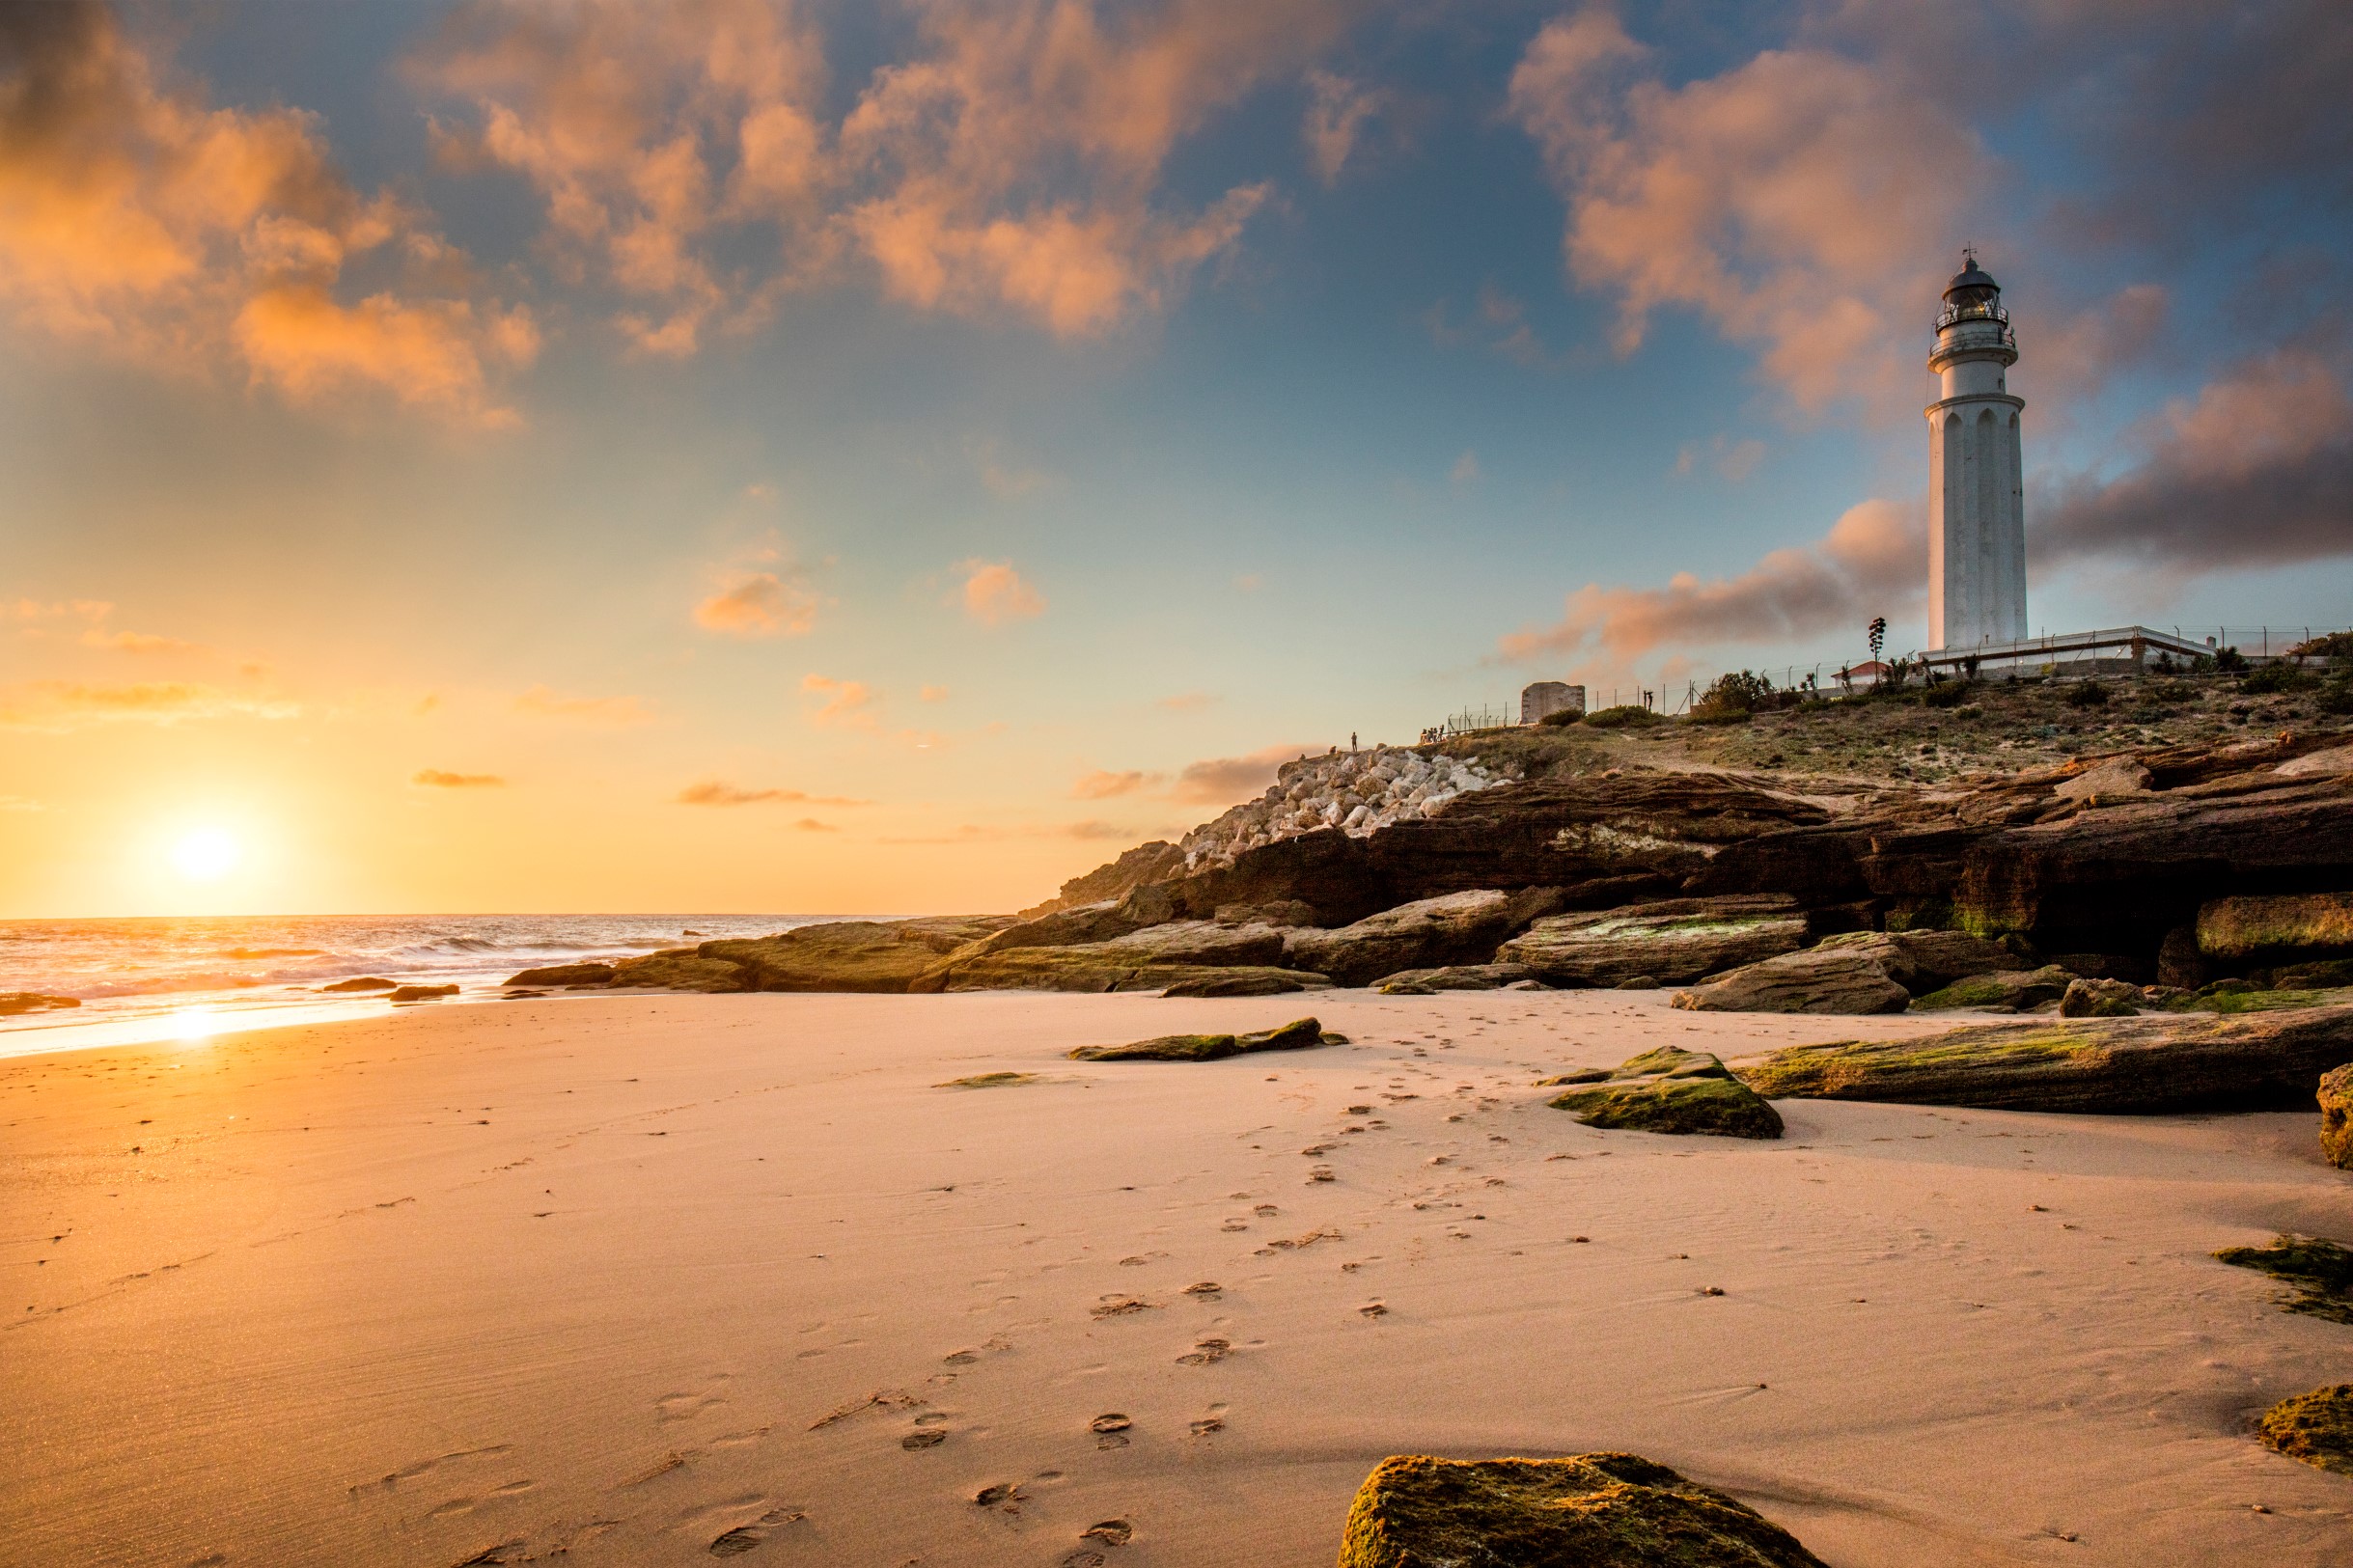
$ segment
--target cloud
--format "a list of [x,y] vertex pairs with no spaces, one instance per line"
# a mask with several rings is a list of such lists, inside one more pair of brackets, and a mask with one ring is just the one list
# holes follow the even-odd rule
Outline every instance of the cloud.
[[505,787],[508,782],[503,777],[486,774],[466,774],[429,768],[420,770],[412,776],[410,783],[415,786],[456,789],[487,788]]
[[1005,825],[960,824],[953,835],[919,837],[885,837],[876,841],[891,845],[955,845],[1027,839],[1073,839],[1091,841],[1110,840],[1132,841],[1140,836],[1131,829],[1093,818],[1064,824],[1033,825]]
[[1848,509],[1823,538],[1807,547],[1775,550],[1739,577],[1703,581],[1691,572],[1678,573],[1662,589],[1606,588],[1591,583],[1568,595],[1564,617],[1553,626],[1522,631],[1501,639],[1498,656],[1508,661],[1602,654],[1623,663],[1662,646],[1689,646],[1790,640],[1867,620],[1870,616],[1908,606],[1924,592],[1926,559],[1924,516],[1918,509],[1876,498]]
[[544,685],[536,685],[514,699],[512,705],[516,711],[543,717],[572,720],[600,725],[626,726],[649,722],[653,716],[644,701],[634,696],[568,697],[556,694]]
[[1449,472],[1450,481],[1457,487],[1467,487],[1477,484],[1481,477],[1481,466],[1475,452],[1467,449],[1454,461]]
[[0,812],[39,812],[47,809],[43,803],[24,797],[10,795],[0,795]]
[[281,720],[299,716],[297,703],[189,682],[145,682],[118,685],[88,684],[57,680],[41,680],[0,688],[0,727],[59,731],[92,724],[123,721],[171,724],[191,720],[242,717]]
[[1691,478],[1704,466],[1730,482],[1738,483],[1749,478],[1767,454],[1764,442],[1753,438],[1731,443],[1720,432],[1703,445],[1695,441],[1685,441],[1678,450],[1673,472],[1677,478]]
[[804,691],[824,696],[827,700],[810,715],[811,722],[818,726],[872,729],[878,728],[879,718],[872,709],[872,694],[865,683],[853,680],[837,680],[811,673],[800,682]]
[[1536,141],[1568,207],[1563,250],[1577,283],[1615,294],[1620,306],[1615,344],[1627,354],[1641,345],[1652,312],[1674,306],[1701,312],[1727,337],[1759,350],[1763,374],[1807,412],[1851,397],[1896,407],[1916,385],[1918,334],[1951,260],[1946,245],[1985,206],[1995,164],[1972,127],[1896,69],[1883,69],[1826,50],[1767,50],[1722,73],[1671,88],[1607,8],[1593,6],[1545,24],[1513,70],[1508,111]]
[[1305,79],[1312,95],[1301,127],[1311,165],[1325,185],[1334,185],[1354,150],[1364,125],[1386,103],[1387,94],[1318,68],[1308,71]]
[[[757,327],[786,293],[865,270],[889,296],[924,311],[1023,316],[1065,338],[1095,335],[1165,304],[1200,265],[1232,246],[1268,191],[1261,182],[1235,185],[1190,211],[1162,199],[1162,176],[1178,143],[1264,82],[1300,69],[1342,31],[1342,0],[1270,0],[1246,8],[1212,0],[1116,9],[1086,0],[1011,0],[981,7],[919,4],[904,55],[879,64],[854,95],[833,88],[809,7],[760,0],[698,0],[659,7],[608,2],[567,6],[466,5],[411,66],[414,79],[455,107],[431,127],[452,167],[507,169],[528,180],[544,205],[549,241],[567,265],[623,296],[613,321],[638,353],[690,355],[709,329]],[[827,105],[850,102],[838,124]]]
[[1120,772],[1097,770],[1084,775],[1074,783],[1071,791],[1072,798],[1093,800],[1114,798],[1138,792],[1155,786],[1164,781],[1164,775],[1134,770]]
[[2240,363],[2202,387],[2194,399],[2177,399],[2142,426],[2131,437],[2142,460],[2114,480],[2062,479],[2035,499],[2029,562],[2046,567],[2088,558],[2103,558],[2153,567],[2178,579],[2214,571],[2283,565],[2353,554],[2353,399],[2348,399],[2345,369],[2313,347],[2272,349]]
[[814,818],[802,817],[795,820],[791,825],[795,831],[804,832],[834,833],[840,831],[837,827]]
[[998,626],[1010,620],[1033,619],[1044,613],[1045,601],[1019,575],[1009,563],[989,563],[974,560],[961,563],[957,569],[967,575],[960,594],[967,614],[982,625]]
[[1230,805],[1257,794],[1273,782],[1279,765],[1320,748],[1280,744],[1239,756],[1204,759],[1185,765],[1176,778],[1173,791],[1174,798],[1187,803],[1219,806]]
[[706,629],[743,638],[807,635],[813,628],[821,600],[795,573],[789,581],[773,571],[743,574],[731,585],[699,603],[693,613],[695,620]]
[[[185,73],[169,74],[123,31],[106,6],[62,4],[0,8],[0,303],[21,325],[153,366],[200,374],[224,360],[241,361],[253,381],[301,404],[358,391],[389,394],[396,402],[465,425],[512,424],[490,390],[494,370],[528,363],[538,344],[528,314],[468,296],[469,268],[421,213],[388,192],[365,198],[335,170],[313,116],[296,108],[214,109]],[[355,263],[399,282],[351,304],[332,292]]]
[[85,646],[137,654],[184,654],[208,651],[199,645],[179,639],[125,630],[105,631],[95,625],[84,631],[81,641]]
[[774,787],[747,789],[717,781],[706,781],[685,787],[674,800],[684,805],[730,807],[770,803],[817,805],[834,807],[856,807],[870,805],[871,801],[841,797],[818,797],[797,790]]
[[1173,712],[1190,712],[1201,711],[1217,703],[1221,700],[1213,695],[1195,692],[1175,695],[1154,701],[1154,706]]
[[920,686],[917,695],[919,702],[931,703],[945,701],[950,695],[950,689],[942,685],[927,684]]

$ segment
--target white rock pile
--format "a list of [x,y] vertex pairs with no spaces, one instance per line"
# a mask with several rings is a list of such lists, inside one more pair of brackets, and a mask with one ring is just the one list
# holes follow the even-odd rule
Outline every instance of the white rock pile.
[[1266,843],[1333,826],[1360,838],[1397,822],[1429,816],[1457,796],[1510,782],[1480,761],[1400,748],[1376,748],[1305,758],[1284,765],[1264,796],[1234,808],[1185,835],[1179,843],[1188,869],[1231,866],[1237,855]]

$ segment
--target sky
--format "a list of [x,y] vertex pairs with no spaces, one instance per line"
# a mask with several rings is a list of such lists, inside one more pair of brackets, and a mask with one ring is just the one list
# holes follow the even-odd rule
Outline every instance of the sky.
[[1204,821],[1304,750],[1396,741],[1545,677],[1587,682],[1596,702],[1734,670],[1856,661],[1874,615],[1900,650],[1924,639],[1927,349],[1943,283],[1974,244],[2017,323],[2033,626],[2342,627],[2353,620],[2352,11],[2337,3],[1467,4],[1445,0],[685,0],[672,5],[214,3],[12,6],[0,26],[0,917],[451,911],[918,912],[1019,908],[1129,845]]

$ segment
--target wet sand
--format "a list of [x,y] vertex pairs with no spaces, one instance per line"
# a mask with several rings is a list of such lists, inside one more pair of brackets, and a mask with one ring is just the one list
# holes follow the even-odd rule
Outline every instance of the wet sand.
[[[2246,1431],[2272,1400],[2353,1375],[2353,1329],[2274,1309],[2274,1282],[2206,1255],[2290,1227],[2353,1239],[2353,1179],[2318,1161],[2312,1114],[2118,1119],[1782,1101],[1789,1136],[1775,1144],[1594,1132],[1545,1107],[1534,1078],[1671,1043],[1738,1055],[1794,1041],[1926,1032],[1926,1020],[1770,1020],[1671,1012],[1662,994],[1492,994],[1391,999],[1356,992],[1243,1002],[1056,996],[594,998],[400,1011],[389,1018],[0,1061],[0,1393],[11,1434],[0,1476],[0,1561],[20,1565],[698,1563],[1260,1565],[1329,1563],[1354,1486],[1382,1455],[1638,1451],[1740,1495],[1834,1564],[2342,1564],[2353,1541],[2353,1483],[2263,1451]],[[1065,1049],[1182,1029],[1264,1027],[1312,1010],[1356,1044],[1207,1064],[1068,1062]],[[933,1087],[991,1070],[1043,1075],[1010,1088]]]

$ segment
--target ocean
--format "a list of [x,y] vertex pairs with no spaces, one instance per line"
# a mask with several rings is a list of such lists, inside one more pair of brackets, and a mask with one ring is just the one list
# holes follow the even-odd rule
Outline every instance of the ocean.
[[74,999],[80,1005],[0,1016],[0,1058],[90,1046],[137,1043],[387,1011],[392,1004],[364,994],[324,994],[319,988],[342,979],[373,976],[403,983],[457,984],[460,993],[433,1005],[496,999],[506,977],[525,968],[641,953],[710,939],[764,935],[835,917],[804,915],[692,915],[654,914],[158,918],[0,922],[0,993],[29,992]]

